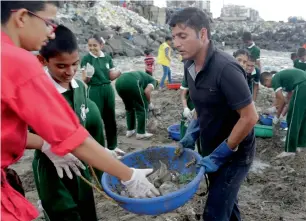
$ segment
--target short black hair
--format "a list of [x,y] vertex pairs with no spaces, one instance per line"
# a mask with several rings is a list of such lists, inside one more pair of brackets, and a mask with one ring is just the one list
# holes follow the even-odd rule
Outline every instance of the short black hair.
[[153,50],[151,49],[145,49],[144,52],[145,55],[147,55],[151,54]]
[[272,77],[273,74],[270,72],[263,72],[262,74],[261,72],[260,78],[260,82],[263,86],[266,80],[267,79],[271,77]]
[[290,58],[292,59],[297,58],[297,53],[293,52],[293,54],[292,52]]
[[277,71],[272,71],[270,72],[272,76],[273,75],[277,73]]
[[[1,24],[6,24],[8,21],[12,13],[12,10],[26,9],[32,12],[35,12],[44,10],[46,4],[52,4],[56,6],[56,7],[60,7],[60,1],[22,1],[18,0],[20,1],[1,1]],[[30,14],[29,14],[30,16],[32,15]]]
[[166,36],[165,39],[165,41],[172,41],[172,37],[168,36]]
[[93,38],[94,39],[100,44],[105,44],[105,40],[104,39],[100,34],[97,33],[95,34],[88,39],[88,40]]
[[253,56],[249,56],[249,59],[248,60],[252,62],[256,62],[257,59]]
[[297,52],[297,55],[299,58],[305,56],[306,54],[306,49],[304,48],[299,48]]
[[207,14],[202,10],[198,8],[192,7],[187,7],[189,8],[185,8],[182,10],[177,12],[170,18],[169,25],[172,28],[179,24],[182,24],[195,30],[198,32],[203,28],[207,29],[208,38],[210,39],[211,38],[211,34],[210,25],[211,19],[208,14]]
[[239,56],[240,55],[245,55],[249,58],[250,55],[248,51],[244,49],[239,49],[233,53],[233,55],[235,58]]
[[252,36],[251,32],[244,32],[242,36],[242,40],[245,41],[251,41],[252,40]]
[[40,51],[40,55],[42,56],[48,61],[49,58],[52,58],[62,53],[72,53],[79,49],[78,48],[77,40],[75,36],[71,30],[66,27],[62,25],[60,25],[56,28],[55,32],[56,38],[49,41],[47,45],[42,47]]

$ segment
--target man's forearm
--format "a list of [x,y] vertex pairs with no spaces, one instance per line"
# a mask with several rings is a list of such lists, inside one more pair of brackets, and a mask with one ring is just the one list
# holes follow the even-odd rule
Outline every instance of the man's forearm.
[[87,138],[81,145],[72,151],[73,154],[78,158],[84,161],[90,165],[100,170],[110,174],[117,177],[118,178],[123,181],[127,181],[130,180],[133,172],[131,169],[119,161],[115,159],[108,153],[107,153],[105,149],[94,140],[90,138]]
[[237,111],[239,113],[240,117],[238,121],[234,127],[229,137],[228,138],[227,143],[230,148],[233,149],[237,148],[237,147],[249,133],[257,122],[258,120],[258,115],[256,111],[256,109],[253,103],[252,103],[247,106]]
[[28,132],[27,140],[26,145],[26,149],[36,149],[40,150],[42,148],[43,144],[43,139],[39,136],[35,134]]
[[256,123],[257,121],[255,117],[251,118],[240,118],[237,123],[234,127],[227,141],[228,146],[232,149],[235,149],[243,140],[249,133],[252,129]]

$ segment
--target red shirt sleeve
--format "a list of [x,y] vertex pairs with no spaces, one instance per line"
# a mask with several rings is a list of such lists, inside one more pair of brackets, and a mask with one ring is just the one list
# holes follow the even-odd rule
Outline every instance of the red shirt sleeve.
[[28,54],[20,57],[23,58],[27,57],[26,62],[19,60],[18,65],[14,65],[7,62],[2,68],[7,71],[5,76],[1,76],[6,83],[2,85],[2,94],[2,98],[20,118],[33,128],[35,132],[50,144],[53,152],[59,155],[64,155],[70,152],[82,143],[89,135],[87,131],[83,128],[74,112],[60,93],[56,89],[34,56]]

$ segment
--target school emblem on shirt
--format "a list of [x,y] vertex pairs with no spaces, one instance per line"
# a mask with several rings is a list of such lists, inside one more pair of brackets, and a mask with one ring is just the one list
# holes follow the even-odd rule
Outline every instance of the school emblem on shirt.
[[80,108],[81,109],[81,113],[80,116],[83,121],[87,120],[86,119],[86,114],[88,111],[83,103]]
[[109,69],[109,63],[107,63],[106,66],[107,69]]

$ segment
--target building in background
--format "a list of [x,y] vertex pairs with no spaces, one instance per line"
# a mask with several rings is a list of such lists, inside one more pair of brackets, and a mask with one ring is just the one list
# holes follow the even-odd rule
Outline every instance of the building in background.
[[223,7],[221,11],[220,19],[224,21],[257,21],[261,20],[260,16],[258,11],[254,9],[239,5],[234,5],[231,4],[223,6]]

